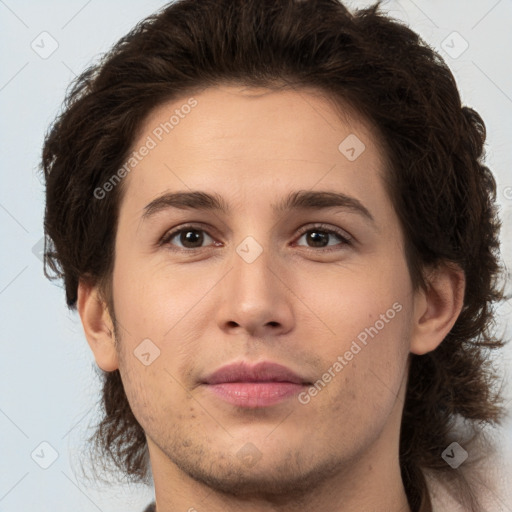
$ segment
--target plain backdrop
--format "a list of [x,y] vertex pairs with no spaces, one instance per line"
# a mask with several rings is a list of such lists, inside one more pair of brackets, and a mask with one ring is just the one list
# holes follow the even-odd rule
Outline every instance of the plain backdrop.
[[[37,172],[44,133],[59,109],[70,81],[140,20],[165,4],[157,0],[78,0],[56,1],[0,0],[0,36],[2,55],[0,71],[1,164],[0,207],[1,248],[0,255],[0,324],[1,342],[0,371],[0,512],[40,511],[107,512],[140,512],[153,497],[152,489],[135,486],[102,486],[81,480],[75,470],[81,461],[79,454],[89,424],[94,421],[99,389],[94,360],[85,339],[77,313],[68,313],[63,289],[44,278],[41,257],[41,239],[43,235],[44,190],[41,178]],[[496,174],[503,221],[503,258],[512,269],[512,30],[512,0],[416,0],[384,1],[384,7],[391,15],[404,21],[441,53],[456,77],[464,103],[474,108],[482,115],[488,129],[487,164]],[[510,466],[504,465],[512,452],[510,419],[500,432],[504,474],[510,486]],[[505,488],[496,497],[495,510],[512,511],[512,501]],[[512,315],[509,303],[500,308],[500,327],[510,339],[511,329],[506,325]],[[509,379],[512,350],[509,346],[498,360]],[[352,1],[348,5],[362,7],[369,5],[368,1]],[[509,385],[507,392],[508,401],[512,398]]]

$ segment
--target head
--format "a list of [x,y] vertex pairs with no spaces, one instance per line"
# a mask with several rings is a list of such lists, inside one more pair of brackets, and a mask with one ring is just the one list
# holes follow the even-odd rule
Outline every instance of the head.
[[[487,352],[503,344],[492,335],[492,304],[500,299],[495,180],[483,161],[485,126],[477,112],[462,105],[452,73],[440,57],[407,27],[382,15],[377,6],[351,13],[337,0],[264,2],[194,1],[182,0],[143,21],[100,61],[77,78],[63,111],[46,136],[43,155],[47,199],[45,216],[47,276],[63,278],[68,306],[79,311],[102,377],[104,415],[92,440],[129,479],[147,481],[149,457],[170,457],[179,467],[217,488],[255,491],[267,474],[269,493],[292,487],[314,474],[321,478],[364,453],[382,436],[397,444],[402,478],[413,511],[429,505],[425,474],[450,469],[440,455],[453,439],[455,423],[461,418],[475,425],[499,421],[501,411]],[[287,365],[311,384],[286,410],[291,416],[269,435],[284,415],[257,412],[233,415],[220,406],[216,422],[201,405],[207,399],[200,382],[213,370],[236,359],[271,360]],[[232,462],[246,446],[255,446],[262,459],[242,471]],[[143,364],[139,352],[150,353],[151,364]],[[212,459],[218,464],[215,475],[208,470]]]

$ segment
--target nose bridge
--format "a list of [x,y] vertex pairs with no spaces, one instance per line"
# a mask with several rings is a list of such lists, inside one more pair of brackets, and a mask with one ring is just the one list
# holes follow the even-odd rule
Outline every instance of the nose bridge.
[[221,303],[217,311],[217,318],[220,327],[225,329],[236,325],[254,334],[264,335],[270,326],[276,334],[276,327],[281,331],[287,331],[291,328],[293,316],[286,292],[286,288],[281,281],[275,275],[280,265],[270,245],[270,237],[261,235],[248,235],[234,247],[231,264],[231,270],[227,275],[221,290]]
[[233,256],[233,273],[232,278],[234,282],[235,288],[238,292],[238,304],[249,304],[258,300],[267,300],[275,295],[275,282],[272,278],[274,270],[269,266],[272,259],[276,264],[276,258],[270,257],[272,251],[268,237],[264,240],[258,235],[259,242],[254,235],[248,235],[236,246]]

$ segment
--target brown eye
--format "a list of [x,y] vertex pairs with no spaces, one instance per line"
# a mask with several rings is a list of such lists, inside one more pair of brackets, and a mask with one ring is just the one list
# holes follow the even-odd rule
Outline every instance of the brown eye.
[[[350,245],[351,241],[349,236],[346,233],[329,228],[325,228],[321,227],[308,228],[310,229],[304,231],[298,241],[304,238],[307,246],[311,248],[321,248],[335,246],[341,246]],[[330,242],[334,240],[334,244]]]
[[328,244],[331,234],[317,230],[313,230],[315,231],[310,231],[305,234],[306,239],[307,243],[312,245],[314,247],[324,247]]
[[176,246],[182,249],[197,249],[202,248],[205,241],[208,237],[213,243],[213,240],[204,230],[193,227],[184,227],[167,234],[162,240],[161,244],[163,245]]

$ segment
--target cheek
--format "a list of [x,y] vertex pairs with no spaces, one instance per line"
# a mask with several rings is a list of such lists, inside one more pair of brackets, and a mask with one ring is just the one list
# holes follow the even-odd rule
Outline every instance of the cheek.
[[164,367],[158,363],[158,359],[149,366],[145,366],[129,353],[125,353],[126,358],[120,365],[120,372],[122,377],[123,385],[131,410],[139,423],[145,431],[152,431],[152,425],[158,424],[164,418],[171,418],[176,405],[172,398],[179,392],[173,379],[165,371]]
[[[315,383],[315,388],[319,390],[314,407],[318,407],[320,416],[325,415],[330,418],[342,418],[344,423],[332,427],[336,432],[345,436],[355,447],[366,436],[371,436],[383,427],[392,412],[403,403],[400,393],[405,383],[408,353],[409,321],[411,310],[399,300],[397,301],[388,303],[378,301],[374,303],[362,302],[358,304],[352,303],[338,323],[337,336],[334,343],[324,344],[322,350],[323,372]],[[366,425],[365,434],[361,433],[361,425]],[[364,312],[356,311],[359,306],[364,308]]]
[[378,409],[391,407],[402,382],[407,359],[413,311],[411,283],[405,262],[395,255],[395,265],[368,265],[359,269],[339,268],[336,274],[319,276],[315,281],[315,290],[302,288],[302,296],[312,311],[320,312],[315,320],[315,337],[319,340],[314,349],[323,361],[324,378],[320,380],[329,380],[329,375],[336,375],[330,379],[335,384],[326,386],[329,406],[336,408],[349,404],[364,415],[371,409]]
[[359,268],[353,267],[337,267],[333,271],[316,273],[313,281],[310,275],[294,279],[297,294],[306,308],[299,307],[304,310],[304,318],[310,318],[310,329],[315,328],[317,335],[332,340],[321,347],[330,347],[336,353],[350,346],[352,340],[359,338],[362,342],[376,338],[389,338],[392,345],[403,339],[401,325],[408,315],[404,313],[409,306],[412,296],[411,284],[405,264],[399,260],[395,266],[363,265]]
[[200,348],[198,345],[203,327],[201,322],[194,321],[198,301],[216,282],[210,275],[211,280],[191,279],[192,275],[158,268],[145,270],[140,267],[131,267],[122,261],[114,270],[114,300],[116,316],[119,324],[120,341],[119,345],[120,357],[119,363],[129,400],[134,402],[133,407],[140,411],[149,403],[161,401],[163,407],[163,398],[167,397],[166,403],[175,403],[183,393],[178,381],[183,381],[184,371],[190,369],[190,360],[197,356]]
[[144,338],[148,338],[161,341],[172,336],[174,330],[179,327],[180,322],[189,312],[208,289],[208,283],[198,279],[192,279],[190,273],[187,274],[174,270],[148,266],[145,270],[139,266],[130,266],[128,262],[116,262],[116,267],[114,273],[114,300],[116,315],[124,323],[125,331],[128,335],[127,341],[131,344],[139,342]]

